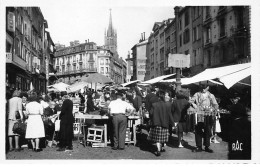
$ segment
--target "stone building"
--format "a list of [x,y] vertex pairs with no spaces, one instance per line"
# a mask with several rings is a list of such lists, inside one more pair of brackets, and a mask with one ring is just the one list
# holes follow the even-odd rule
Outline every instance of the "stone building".
[[[147,58],[146,63],[146,71],[145,80],[151,79],[160,75],[174,73],[176,69],[168,68],[168,57],[169,53],[174,54],[190,54],[190,61],[191,63],[189,68],[183,68],[181,71],[184,76],[193,76],[207,68],[228,65],[238,63],[251,62],[251,46],[250,41],[251,37],[250,28],[250,12],[251,10],[249,6],[193,6],[179,7],[174,7],[175,18],[160,22],[155,22],[153,27],[152,32],[148,38],[148,43],[146,55]],[[165,57],[161,56],[164,51]],[[164,71],[162,74],[162,68]],[[162,65],[164,61],[163,68]]]
[[[47,45],[45,45],[45,28],[47,28],[47,21],[45,20],[40,8],[36,7],[6,7],[6,73],[6,85],[8,89],[19,89],[23,91],[27,91],[30,89],[30,85],[33,85],[34,89],[39,93],[46,92],[46,71],[50,71],[48,67],[46,70],[46,59],[48,62],[49,56],[47,54],[53,54],[53,50],[46,53]],[[51,41],[50,34],[46,39],[46,40]],[[54,46],[52,42],[48,47]]]

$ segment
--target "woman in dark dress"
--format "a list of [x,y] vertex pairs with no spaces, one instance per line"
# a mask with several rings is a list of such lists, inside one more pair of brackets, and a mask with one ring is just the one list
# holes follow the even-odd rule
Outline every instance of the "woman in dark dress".
[[186,131],[186,127],[187,109],[188,109],[190,105],[187,99],[189,98],[188,92],[182,89],[176,92],[176,97],[177,99],[173,101],[172,108],[171,107],[172,111],[173,117],[175,124],[177,124],[177,130],[178,136],[179,148],[183,147],[182,144],[183,136],[183,132]]
[[59,137],[60,141],[59,146],[60,148],[56,151],[65,151],[65,149],[70,150],[74,149],[73,148],[72,145],[72,141],[74,136],[73,129],[74,118],[73,115],[73,102],[69,99],[68,95],[64,95],[64,101],[62,105],[60,116],[60,128]]

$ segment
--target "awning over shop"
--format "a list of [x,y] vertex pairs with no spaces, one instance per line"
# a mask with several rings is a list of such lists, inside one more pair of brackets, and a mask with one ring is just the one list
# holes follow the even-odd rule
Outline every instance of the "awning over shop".
[[70,94],[70,92],[76,92],[80,90],[86,88],[84,87],[88,87],[89,83],[82,81],[78,82],[77,82],[73,84],[68,87],[67,86],[67,90]]
[[139,80],[134,80],[136,81],[131,81],[126,83],[120,84],[124,87],[130,85],[134,83],[142,82]]
[[[229,89],[232,86],[245,78],[249,77],[251,74],[251,63],[246,63],[244,64],[240,64],[227,66],[223,67],[206,69],[206,70],[190,78],[181,78],[181,83],[182,85],[186,85],[194,83],[196,84],[200,83],[204,83],[207,82],[207,84],[211,84],[209,83],[223,85],[223,83],[225,87]],[[176,82],[176,79],[170,79],[168,80],[164,80],[159,82]],[[220,82],[215,81],[215,80],[219,80]],[[252,84],[250,83],[245,83],[248,84]]]
[[60,82],[58,83],[57,83],[53,85],[48,86],[47,89],[55,88],[56,90],[62,92],[63,91],[67,91],[67,87],[70,85]]
[[165,79],[174,75],[176,75],[176,73],[173,74],[165,75],[154,78],[140,83],[140,85],[144,85],[153,84],[159,82],[164,79]]

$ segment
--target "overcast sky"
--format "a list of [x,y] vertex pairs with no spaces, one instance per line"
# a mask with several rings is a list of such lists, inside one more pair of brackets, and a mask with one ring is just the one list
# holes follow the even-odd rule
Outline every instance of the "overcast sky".
[[56,1],[50,5],[43,3],[40,7],[45,18],[48,22],[48,29],[55,44],[58,42],[67,46],[68,46],[70,41],[79,40],[81,43],[88,39],[96,43],[100,46],[104,44],[104,33],[108,26],[109,22],[109,9],[112,8],[112,19],[113,27],[117,30],[118,50],[120,57],[126,58],[128,52],[138,42],[141,37],[141,33],[145,32],[146,39],[152,31],[152,28],[155,22],[161,21],[170,18],[174,18],[174,11],[173,6],[163,7],[149,7],[145,6],[141,7],[134,7],[128,6],[116,7],[111,5],[98,6],[98,5],[89,7],[87,2],[83,1],[79,3],[65,3],[61,4]]

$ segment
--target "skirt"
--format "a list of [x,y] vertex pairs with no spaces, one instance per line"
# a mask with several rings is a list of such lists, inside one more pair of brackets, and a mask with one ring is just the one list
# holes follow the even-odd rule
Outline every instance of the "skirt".
[[149,132],[148,139],[149,140],[150,140],[157,143],[164,143],[168,142],[169,131],[168,128],[158,127],[160,126],[154,126],[156,127],[151,127]]
[[42,138],[45,137],[45,132],[44,125],[42,120],[41,115],[29,115],[28,121],[27,122],[27,126],[25,138],[28,139]]

